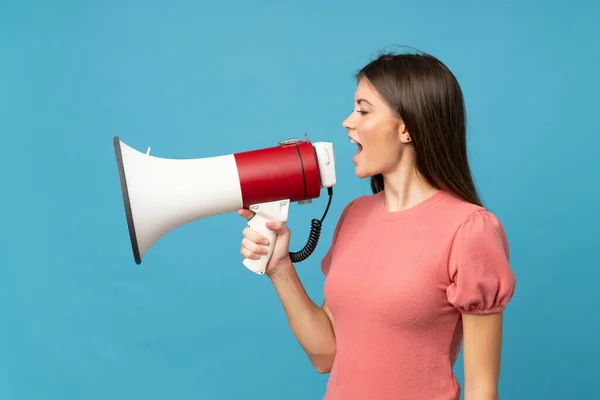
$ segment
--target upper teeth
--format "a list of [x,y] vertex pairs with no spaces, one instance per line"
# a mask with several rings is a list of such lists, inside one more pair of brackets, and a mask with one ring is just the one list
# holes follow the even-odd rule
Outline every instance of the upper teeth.
[[349,139],[351,140],[351,143],[356,143],[353,139]]

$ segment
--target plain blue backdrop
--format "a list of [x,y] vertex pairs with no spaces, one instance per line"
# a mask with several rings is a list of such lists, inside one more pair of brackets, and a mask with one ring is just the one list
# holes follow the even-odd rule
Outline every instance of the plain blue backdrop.
[[[141,151],[152,145],[152,154],[168,158],[207,157],[275,145],[279,140],[302,136],[335,142],[338,182],[319,248],[297,268],[311,298],[321,303],[323,279],[319,267],[341,209],[350,199],[369,192],[368,181],[356,179],[350,159],[354,150],[340,124],[353,107],[354,72],[384,49],[405,44],[437,55],[453,70],[462,84],[468,109],[469,148],[474,175],[488,208],[501,218],[508,232],[519,289],[506,314],[501,391],[502,399],[589,399],[598,397],[600,343],[598,310],[600,194],[598,174],[600,63],[598,20],[600,6],[591,2],[375,1],[364,2],[188,1],[0,1],[0,159],[2,220],[0,262],[0,398],[13,400],[132,399],[320,399],[328,376],[316,374],[293,336],[269,279],[251,274],[241,263],[239,248],[244,221],[234,213],[197,221],[170,233],[151,249],[141,266],[133,263],[112,144],[114,134]],[[298,249],[306,242],[311,218],[322,215],[327,195],[308,205],[291,207],[292,248]],[[462,382],[461,361],[455,369]]]

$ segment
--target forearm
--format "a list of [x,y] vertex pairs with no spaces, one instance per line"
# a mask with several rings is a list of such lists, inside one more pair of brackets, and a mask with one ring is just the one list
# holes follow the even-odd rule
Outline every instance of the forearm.
[[465,381],[465,387],[464,400],[499,400],[499,393],[498,395],[497,385],[493,384],[490,382],[473,382]]
[[465,400],[499,400],[498,385],[500,374],[502,339],[502,327],[503,317],[502,313],[485,315],[463,314],[464,348],[463,346],[464,362],[465,390]]
[[330,320],[325,311],[311,300],[305,290],[292,264],[289,262],[275,273],[270,277],[282,305],[291,329],[302,347],[317,370],[322,373],[329,373],[336,349],[334,331]]

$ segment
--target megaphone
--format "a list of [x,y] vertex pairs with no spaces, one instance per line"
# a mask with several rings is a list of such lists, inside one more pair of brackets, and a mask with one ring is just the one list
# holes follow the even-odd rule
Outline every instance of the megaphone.
[[135,262],[139,265],[147,252],[160,238],[181,225],[207,217],[236,211],[244,207],[256,213],[248,222],[249,226],[269,239],[268,252],[259,259],[244,259],[243,264],[254,273],[264,274],[274,246],[275,234],[265,227],[265,223],[270,220],[287,222],[290,203],[306,204],[319,197],[322,189],[327,187],[329,200],[322,218],[312,220],[310,236],[306,245],[300,252],[289,252],[293,262],[303,261],[312,253],[318,241],[322,222],[329,208],[336,179],[333,146],[330,142],[310,142],[307,134],[304,140],[297,138],[284,140],[272,147],[203,158],[181,159],[168,159],[150,155],[150,148],[144,153],[136,150],[124,143],[116,135],[113,139],[129,235]]

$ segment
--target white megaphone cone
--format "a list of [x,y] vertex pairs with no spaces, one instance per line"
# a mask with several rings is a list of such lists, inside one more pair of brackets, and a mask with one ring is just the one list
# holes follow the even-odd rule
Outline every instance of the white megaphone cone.
[[[250,208],[256,215],[248,222],[249,226],[270,239],[269,252],[257,260],[245,259],[243,263],[250,270],[259,274],[264,273],[272,252],[275,234],[264,226],[268,220],[287,221],[290,202],[304,203],[320,196],[320,189],[327,186],[331,200],[332,188],[335,184],[335,164],[332,144],[324,142],[314,143],[297,139],[290,139],[270,148],[206,158],[186,159],[169,159],[156,157],[137,151],[114,137],[114,146],[132,249],[136,263],[141,264],[143,257],[156,242],[170,231],[184,224],[207,217],[236,211],[241,208]],[[328,210],[320,220],[313,219],[313,229],[307,245],[301,252],[291,253],[293,261],[300,261],[308,257],[313,250],[319,237],[320,225]]]

